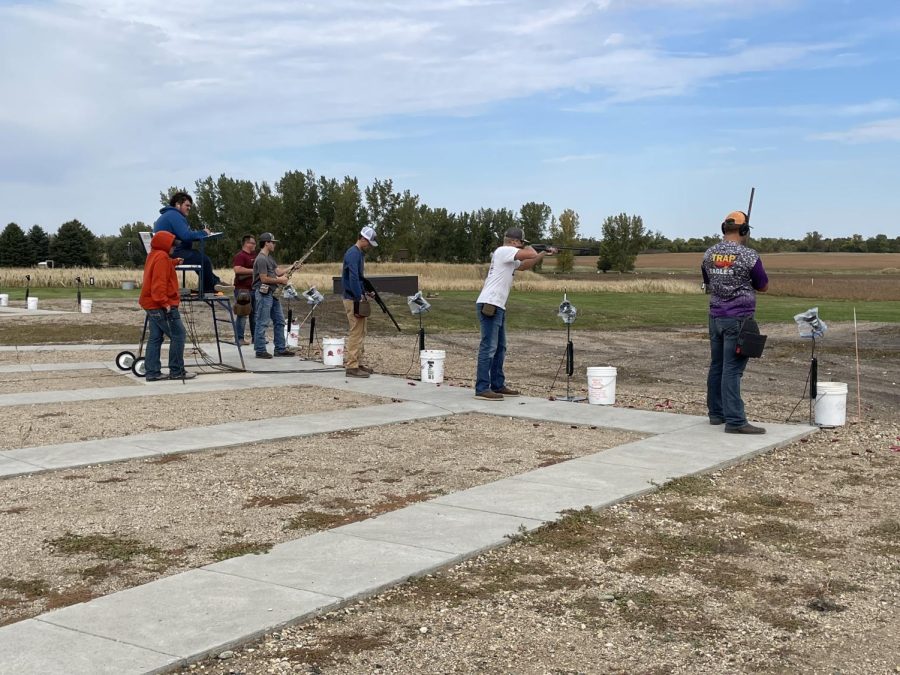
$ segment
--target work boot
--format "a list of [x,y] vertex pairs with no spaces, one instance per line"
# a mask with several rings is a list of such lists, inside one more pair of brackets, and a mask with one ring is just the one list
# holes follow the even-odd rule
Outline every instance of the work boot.
[[520,396],[520,392],[509,388],[504,386],[503,388],[497,390],[493,390],[495,393],[500,394],[505,397],[515,397]]
[[362,378],[366,378],[370,377],[370,374],[361,368],[357,367],[358,368],[350,368],[346,369],[345,374],[347,377]]
[[710,416],[709,419],[709,424],[712,425],[720,425],[725,424],[725,419],[721,417],[714,416]]
[[373,374],[374,370],[368,366],[360,365],[358,370],[361,370],[369,374]]
[[274,356],[277,357],[290,357],[295,356],[295,352],[289,349],[286,349],[280,352],[275,352]]
[[487,390],[483,392],[479,392],[475,394],[475,398],[483,400],[498,401],[504,399],[504,395],[490,390]]
[[179,374],[170,374],[169,377],[170,380],[189,380],[193,379],[197,377],[197,373],[191,372],[186,371]]
[[267,352],[258,352],[255,354],[256,358],[267,359],[269,359],[273,358],[272,355]]
[[725,433],[744,434],[764,434],[767,432],[764,428],[755,426],[750,424],[746,424],[740,427],[729,427],[727,425],[724,429]]

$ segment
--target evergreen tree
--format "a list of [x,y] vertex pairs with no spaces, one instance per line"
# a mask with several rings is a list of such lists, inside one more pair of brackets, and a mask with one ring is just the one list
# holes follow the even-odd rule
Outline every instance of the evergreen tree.
[[27,235],[31,249],[31,253],[35,263],[45,261],[50,258],[50,239],[47,233],[38,225],[33,225]]
[[28,239],[18,224],[13,222],[8,224],[0,235],[0,267],[23,267],[33,265],[31,249]]
[[81,266],[85,267],[96,266],[99,261],[99,245],[96,237],[86,226],[76,219],[65,223],[61,225],[51,244],[51,254],[56,266]]

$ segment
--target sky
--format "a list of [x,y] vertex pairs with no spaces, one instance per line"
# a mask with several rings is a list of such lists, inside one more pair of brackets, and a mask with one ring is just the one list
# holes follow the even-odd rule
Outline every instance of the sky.
[[623,212],[642,216],[646,226],[671,238],[713,235],[727,212],[746,208],[751,186],[757,188],[752,214],[754,236],[800,238],[814,229],[826,236],[900,234],[895,215],[900,212],[900,2],[893,0],[335,0],[327,2],[201,0],[175,3],[164,0],[0,0],[0,220],[52,231],[75,217],[97,234],[114,234],[123,224],[156,219],[160,191],[219,174],[272,184],[290,169],[331,177],[391,178],[397,190],[409,190],[430,206],[460,211],[546,202],[557,216],[566,208],[579,213],[581,235],[598,236],[605,217]]

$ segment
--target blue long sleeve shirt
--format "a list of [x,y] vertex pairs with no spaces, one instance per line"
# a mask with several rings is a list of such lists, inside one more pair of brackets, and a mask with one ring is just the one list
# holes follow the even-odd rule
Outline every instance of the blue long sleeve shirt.
[[362,300],[364,293],[363,283],[364,273],[364,254],[355,244],[346,251],[343,261],[342,276],[343,298],[351,300]]
[[153,232],[167,231],[172,232],[181,243],[178,247],[187,249],[192,248],[192,242],[198,240],[206,238],[206,232],[201,230],[195,231],[190,228],[186,219],[182,213],[174,207],[170,206],[166,206],[160,210],[160,215],[154,224]]

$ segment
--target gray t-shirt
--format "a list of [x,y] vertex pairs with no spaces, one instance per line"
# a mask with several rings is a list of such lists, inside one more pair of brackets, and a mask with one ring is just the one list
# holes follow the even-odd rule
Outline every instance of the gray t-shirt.
[[261,279],[260,275],[265,275],[273,278],[277,276],[277,264],[274,258],[270,255],[260,253],[256,258],[253,265],[253,275],[252,290],[257,291],[261,283]]

